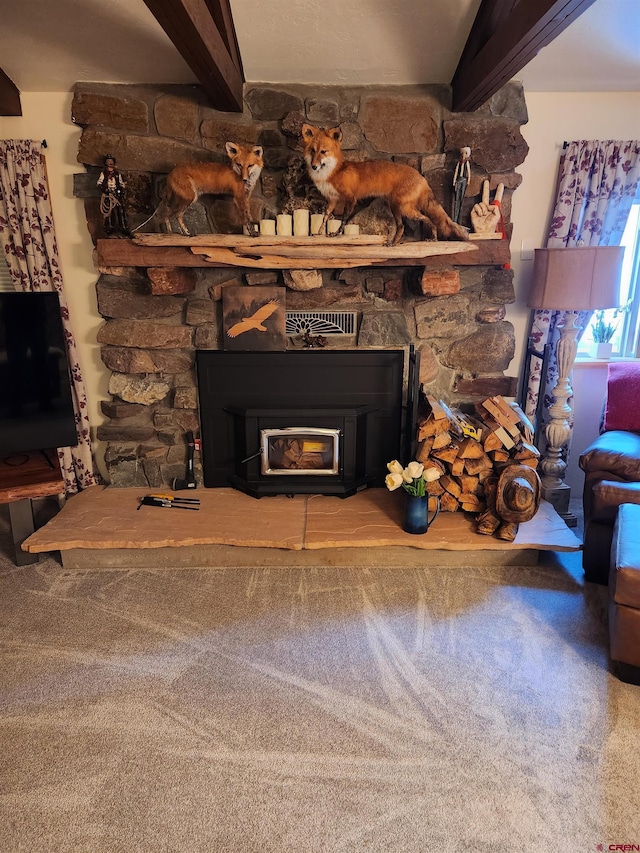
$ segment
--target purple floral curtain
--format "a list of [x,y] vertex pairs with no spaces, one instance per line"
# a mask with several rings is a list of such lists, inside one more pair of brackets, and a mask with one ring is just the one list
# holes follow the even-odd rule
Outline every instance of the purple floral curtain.
[[[577,141],[569,143],[560,162],[557,194],[546,248],[607,245],[619,245],[632,204],[638,196],[640,173],[640,140],[628,141]],[[529,378],[523,407],[528,416],[534,420],[540,393],[545,396],[543,411],[552,403],[551,391],[557,382],[557,366],[555,360],[555,347],[559,334],[557,327],[565,314],[547,310],[535,310],[529,336],[529,348],[541,356],[547,343],[551,344],[551,354],[544,382],[542,375],[542,359],[534,354],[529,356]],[[591,315],[583,311],[578,322],[584,329]],[[538,434],[543,425],[536,425]]]
[[97,484],[99,477],[95,472],[90,436],[86,396],[80,369],[75,339],[71,330],[68,307],[66,302],[58,256],[45,162],[40,142],[25,140],[0,140],[0,236],[16,291],[57,291],[60,300],[62,319],[71,373],[71,382],[78,440],[77,447],[58,448],[58,454],[68,496],[86,487]]

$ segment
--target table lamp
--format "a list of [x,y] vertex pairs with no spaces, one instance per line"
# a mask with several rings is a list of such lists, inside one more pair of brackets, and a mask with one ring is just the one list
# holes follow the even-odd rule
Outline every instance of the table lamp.
[[577,337],[582,328],[576,324],[579,312],[619,307],[619,289],[624,248],[619,246],[596,246],[598,247],[550,248],[535,250],[531,292],[527,303],[530,308],[567,312],[563,321],[558,327],[560,334],[555,351],[558,374],[557,382],[552,391],[553,401],[548,410],[549,420],[545,428],[546,448],[540,463],[542,496],[553,505],[560,514],[568,514],[570,488],[564,482],[567,464],[560,455],[571,434],[569,398],[573,395],[570,377],[577,353]]

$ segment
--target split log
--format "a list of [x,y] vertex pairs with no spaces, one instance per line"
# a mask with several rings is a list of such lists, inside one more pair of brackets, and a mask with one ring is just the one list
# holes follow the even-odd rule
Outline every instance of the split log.
[[458,444],[452,441],[447,447],[439,449],[431,454],[435,458],[451,464],[458,458]]
[[416,460],[426,466],[430,463],[431,455],[430,457],[433,440],[433,436],[419,441],[416,456]]
[[427,414],[419,420],[418,440],[429,436],[436,435],[441,432],[448,432],[451,425],[451,421],[444,409],[433,396],[426,395],[427,409]]
[[458,478],[463,492],[470,493],[475,495],[484,494],[484,490],[478,477],[464,474]]
[[540,451],[531,443],[523,441],[516,450],[513,455],[514,459],[520,462],[531,458],[538,459],[540,458]]
[[484,450],[489,453],[494,450],[502,449],[504,445],[501,440],[496,434],[495,432],[489,430],[486,435],[484,439],[483,446]]
[[491,471],[493,468],[493,464],[490,458],[483,452],[482,457],[469,459],[465,460],[465,471],[470,475],[479,474],[483,471]]
[[450,512],[456,512],[459,508],[459,504],[457,498],[445,491],[440,497],[441,511]]
[[460,458],[455,458],[451,463],[451,474],[456,477],[460,479],[464,473],[465,469],[465,460]]
[[447,431],[443,431],[433,436],[432,448],[434,452],[435,451],[449,446],[451,442],[451,434]]
[[470,512],[480,512],[486,508],[486,503],[476,495],[469,493],[462,492],[459,497],[459,501],[463,510]]
[[448,493],[458,499],[462,491],[461,487],[457,480],[452,477],[448,475],[444,475],[440,477],[440,482],[444,489]]
[[481,444],[476,440],[470,437],[466,437],[460,444],[458,455],[461,459],[482,458],[485,454]]

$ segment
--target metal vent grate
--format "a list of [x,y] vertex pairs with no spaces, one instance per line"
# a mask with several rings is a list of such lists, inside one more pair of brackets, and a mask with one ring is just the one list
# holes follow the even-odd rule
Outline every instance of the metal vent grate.
[[332,312],[306,311],[286,312],[286,336],[306,333],[328,335],[354,335],[356,331],[356,324],[357,312],[336,311]]

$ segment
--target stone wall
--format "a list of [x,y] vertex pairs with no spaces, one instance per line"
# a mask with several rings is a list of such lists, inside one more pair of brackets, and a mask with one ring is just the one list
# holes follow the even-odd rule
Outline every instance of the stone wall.
[[[111,374],[109,389],[113,399],[102,404],[108,422],[99,428],[98,437],[107,443],[105,462],[113,485],[163,485],[184,474],[185,430],[199,428],[193,357],[197,348],[221,348],[221,295],[224,286],[271,284],[286,286],[286,310],[347,310],[359,312],[357,335],[329,340],[328,347],[407,347],[413,343],[421,354],[421,380],[426,392],[462,407],[490,394],[515,395],[516,379],[505,375],[515,351],[514,327],[505,319],[506,305],[516,300],[509,264],[468,262],[454,267],[436,258],[426,266],[382,266],[328,270],[301,277],[284,271],[261,271],[239,268],[101,267],[97,283],[98,309],[106,321],[99,333],[103,362]],[[104,236],[96,181],[106,153],[114,156],[127,181],[127,206],[131,228],[143,223],[156,207],[164,175],[176,164],[189,161],[225,161],[225,141],[261,143],[265,151],[265,167],[251,203],[254,221],[303,205],[320,212],[324,205],[305,173],[298,145],[298,132],[304,120],[320,126],[341,125],[346,155],[355,158],[386,158],[411,164],[425,175],[445,209],[451,210],[453,174],[461,146],[472,148],[471,176],[460,222],[469,227],[471,206],[479,199],[483,179],[506,186],[502,203],[506,232],[510,235],[511,198],[521,179],[515,170],[529,151],[519,129],[528,120],[522,90],[512,82],[475,113],[450,113],[450,89],[443,86],[371,88],[246,85],[243,114],[220,113],[208,107],[199,87],[164,87],[82,84],[76,88],[72,109],[73,120],[83,128],[77,159],[87,170],[75,178],[75,194],[84,198],[89,233],[94,243]],[[192,233],[240,232],[240,221],[229,197],[207,197],[184,217]],[[393,221],[384,202],[375,201],[355,216],[362,233],[388,233]],[[406,239],[422,239],[419,227],[412,231],[409,223]],[[290,338],[289,347],[303,347],[300,339]],[[153,219],[142,230],[160,230]]]

